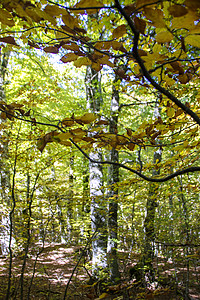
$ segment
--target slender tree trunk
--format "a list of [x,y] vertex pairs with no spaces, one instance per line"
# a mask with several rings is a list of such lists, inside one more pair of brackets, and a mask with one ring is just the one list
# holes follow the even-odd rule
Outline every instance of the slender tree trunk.
[[[146,207],[147,211],[145,220],[144,224],[145,234],[145,239],[144,248],[143,261],[145,265],[149,271],[150,276],[150,280],[154,281],[154,278],[152,262],[154,257],[154,252],[155,230],[154,226],[155,218],[155,214],[156,208],[158,205],[157,198],[158,200],[158,187],[159,187],[157,183],[151,183],[149,189],[149,195],[147,201]],[[158,164],[161,160],[162,156],[162,152],[160,148],[154,152],[153,163],[154,165]],[[156,120],[160,115],[160,113],[158,105],[158,103],[155,108],[154,116]],[[160,171],[159,167],[158,169],[153,169],[152,174],[154,176],[159,175]],[[159,144],[159,140],[157,140],[157,144]]]
[[68,239],[71,243],[72,239],[73,229],[73,207],[74,189],[74,155],[72,152],[70,155],[70,161],[69,178],[69,188],[68,192],[67,209],[67,231]]
[[[0,189],[1,201],[2,207],[9,209],[11,197],[10,196],[11,192],[10,177],[10,173],[8,165],[8,141],[4,131],[1,128],[0,133]],[[9,252],[9,242],[10,236],[9,238],[10,230],[9,217],[8,213],[5,208],[4,210],[0,212],[1,224],[0,237],[1,251],[2,255],[7,255]],[[0,54],[0,101],[5,101],[6,99],[4,87],[5,81],[6,72],[9,58],[9,53]],[[1,113],[0,123],[3,129],[6,122],[3,117],[3,113]]]
[[[90,182],[91,211],[91,224],[92,232],[96,232],[95,237],[92,242],[92,260],[93,276],[100,278],[100,271],[107,268],[107,225],[106,210],[107,212],[106,202],[104,197],[103,182],[103,172],[102,165],[94,163],[89,162]],[[100,112],[100,108],[102,103],[101,82],[100,73],[96,71],[89,65],[87,68],[85,80],[86,88],[86,95],[88,106],[91,112],[96,113]],[[97,160],[102,160],[102,155],[101,151],[94,146],[93,150],[90,154],[91,158]]]
[[[118,189],[117,185],[119,181],[119,167],[116,165],[110,165],[108,169],[108,178],[109,178],[108,182],[109,186],[108,195],[109,202],[108,207],[109,207],[108,216],[108,243],[107,247],[108,255],[108,260],[110,273],[110,277],[111,281],[116,282],[120,279],[119,267],[117,257],[117,242],[118,238],[117,234],[118,228],[118,220],[117,216],[118,210]],[[117,133],[118,118],[119,108],[119,93],[114,84],[119,80],[117,75],[113,85],[113,90],[111,102],[111,111],[110,124],[109,133]],[[113,148],[110,152],[110,161],[117,163],[119,162],[119,158],[118,151]]]

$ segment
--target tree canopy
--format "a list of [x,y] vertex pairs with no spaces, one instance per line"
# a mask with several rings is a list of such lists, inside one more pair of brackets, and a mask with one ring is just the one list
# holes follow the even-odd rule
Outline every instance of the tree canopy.
[[[11,296],[12,275],[14,271],[15,254],[24,253],[21,257],[19,288],[15,288],[15,296],[24,297],[26,269],[29,256],[34,257],[33,270],[26,295],[29,300],[35,273],[35,267],[50,243],[73,247],[76,264],[68,279],[63,275],[65,283],[64,300],[71,281],[82,260],[82,266],[90,280],[89,285],[92,290],[93,299],[106,299],[114,290],[104,287],[97,292],[96,282],[104,282],[102,278],[110,276],[112,284],[120,282],[120,276],[128,282],[126,286],[117,285],[117,291],[144,288],[146,296],[153,291],[155,282],[164,289],[164,283],[158,280],[163,276],[162,263],[175,281],[177,290],[181,281],[177,267],[184,272],[184,295],[189,296],[190,279],[198,278],[197,261],[199,257],[199,201],[200,141],[199,136],[200,112],[200,0],[68,0],[1,0],[0,7],[0,141],[2,163],[0,165],[0,221],[3,232],[0,237],[2,255],[9,255],[7,299]],[[103,273],[101,267],[97,276],[99,281],[93,282],[94,268],[90,255],[94,257],[95,247],[103,251],[113,276]],[[129,275],[126,270],[133,266]]]

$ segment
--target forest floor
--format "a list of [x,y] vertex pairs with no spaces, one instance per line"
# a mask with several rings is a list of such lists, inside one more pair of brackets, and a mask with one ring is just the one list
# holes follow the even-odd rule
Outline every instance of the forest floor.
[[[171,263],[164,260],[157,261],[160,271],[160,275],[163,279],[161,283],[157,282],[150,284],[144,288],[134,279],[130,280],[128,270],[134,262],[128,253],[119,253],[121,265],[122,279],[118,285],[103,285],[99,282],[94,284],[89,284],[89,264],[86,263],[86,259],[77,246],[69,248],[62,244],[49,244],[44,247],[37,259],[36,267],[34,273],[34,265],[36,261],[34,254],[29,254],[26,261],[26,265],[22,278],[23,257],[19,255],[13,257],[10,295],[9,299],[15,299],[62,300],[60,299],[73,300],[103,299],[107,300],[114,299],[118,300],[141,299],[152,299],[159,300],[182,299],[195,300],[200,299],[200,264],[190,268],[189,279],[186,267],[181,265],[175,267]],[[8,280],[9,260],[0,256],[0,300],[6,299]],[[189,294],[186,299],[185,295],[186,282],[188,282]],[[77,268],[75,267],[81,255],[82,258]],[[137,259],[137,255],[133,256]]]

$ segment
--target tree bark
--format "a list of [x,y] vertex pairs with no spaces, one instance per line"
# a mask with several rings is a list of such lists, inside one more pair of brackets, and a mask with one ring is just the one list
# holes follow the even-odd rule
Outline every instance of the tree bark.
[[[10,197],[11,192],[10,175],[8,164],[8,141],[5,132],[1,128],[0,135],[0,187],[1,203],[4,208],[10,207],[11,195]],[[10,227],[9,221],[9,217],[7,213],[5,208],[4,211],[0,212],[1,222],[2,228],[1,226],[0,235],[1,253],[6,256],[9,252]],[[5,89],[4,87],[5,83],[5,79],[8,63],[10,53],[0,54],[0,101],[6,101]],[[6,121],[2,118],[0,118],[0,124],[4,127]]]
[[[118,228],[118,189],[117,185],[119,181],[119,165],[110,165],[108,168],[108,197],[109,201],[108,208],[109,206],[108,217],[108,243],[107,247],[108,257],[108,261],[111,281],[115,282],[119,281],[120,277],[119,267],[117,257],[117,242],[118,238],[117,234]],[[111,111],[109,133],[116,133],[118,124],[119,102],[119,93],[116,88],[115,83],[120,79],[116,76],[113,86],[113,90],[110,109]],[[113,147],[110,152],[110,161],[118,163],[119,161],[119,156],[118,151]]]
[[[156,208],[158,205],[157,198],[158,200],[158,183],[151,183],[149,189],[149,195],[147,200],[146,209],[147,210],[144,224],[145,236],[144,251],[143,258],[143,262],[150,275],[150,280],[154,281],[154,276],[152,263],[154,256],[155,231],[154,227],[155,217]],[[162,153],[161,149],[158,149],[158,150],[154,152],[153,163],[156,167],[156,164],[160,163],[162,157]],[[160,118],[160,113],[159,108],[157,103],[154,113],[154,117],[156,120],[159,116]],[[159,168],[155,168],[152,172],[153,174],[151,175],[155,176],[160,174],[160,170]],[[157,140],[157,144],[159,144],[159,140]]]
[[[96,232],[95,237],[92,242],[92,262],[93,276],[99,279],[101,271],[107,269],[107,221],[106,210],[107,212],[106,202],[104,197],[103,180],[103,170],[101,164],[90,162],[89,161],[90,182],[91,211],[91,222],[92,233]],[[101,88],[101,77],[100,73],[96,71],[89,65],[87,68],[85,80],[86,90],[87,105],[90,111],[94,113],[100,112],[101,105],[103,101],[102,97]],[[94,147],[90,156],[95,160],[102,160],[102,155],[101,150]]]

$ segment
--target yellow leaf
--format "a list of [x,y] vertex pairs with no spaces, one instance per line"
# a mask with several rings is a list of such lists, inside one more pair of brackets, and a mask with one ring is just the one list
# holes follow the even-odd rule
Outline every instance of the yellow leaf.
[[74,53],[69,53],[65,55],[60,59],[63,63],[72,62],[70,61],[75,61],[78,57],[79,56]]
[[172,23],[172,27],[170,28],[175,29],[182,29],[184,25],[184,28],[189,29],[193,27],[194,25],[194,21],[198,20],[199,18],[195,11],[189,11],[187,14],[181,17],[173,18]]
[[66,15],[66,10],[62,8],[58,7],[60,6],[54,5],[49,5],[49,4],[45,7],[44,11],[48,14],[53,17],[56,16],[60,16],[58,15],[65,13]]
[[[75,6],[77,8],[83,8],[83,11],[82,12],[79,10],[78,9],[77,13],[81,14],[80,13],[84,13],[84,8],[91,7],[91,8],[94,7],[102,7],[104,6],[102,2],[97,0],[82,0],[78,2]],[[88,13],[92,14],[97,12],[99,10],[95,9],[90,9],[89,8]],[[76,11],[73,12],[76,13]]]
[[114,42],[106,41],[102,41],[104,42],[100,41],[96,43],[95,43],[94,47],[101,50],[103,49],[106,50],[110,49],[113,43]]
[[81,138],[86,135],[86,132],[80,128],[75,128],[77,129],[70,130],[70,132],[73,136],[74,138],[74,136],[80,138]]
[[198,25],[194,25],[189,31],[190,34],[196,34],[196,33],[200,34],[200,24],[196,24]]
[[105,64],[111,67],[112,69],[114,67],[114,63],[113,63],[108,59],[111,57],[107,56],[102,57],[100,60],[99,60],[101,64],[105,65],[103,64]]
[[58,40],[59,38],[59,43],[62,39],[64,42],[67,42],[68,37],[69,38],[66,32],[66,31],[63,30],[63,28],[58,28],[58,32],[56,29],[55,35]]
[[164,43],[168,43],[173,39],[173,35],[168,31],[163,31],[159,32],[156,36],[156,40],[159,44]]
[[126,53],[127,51],[124,47],[122,43],[117,41],[113,41],[112,43],[112,47],[114,50],[118,50]]
[[10,26],[14,26],[15,24],[15,22],[14,22],[12,14],[11,14],[7,11],[4,9],[0,9],[0,22],[6,25]]
[[200,48],[200,35],[190,35],[185,38],[185,43],[189,44],[195,47]]
[[62,120],[62,125],[65,126],[69,126],[69,127],[73,125],[74,125],[74,120],[72,119],[66,118]]
[[126,32],[126,25],[124,24],[122,25],[121,25],[114,29],[112,34],[112,38],[115,39],[122,37],[125,33],[126,35],[127,30]]
[[162,28],[165,27],[165,23],[163,14],[162,10],[158,9],[153,9],[149,7],[145,7],[144,10],[144,11],[146,18],[150,20],[151,22],[152,20],[152,25],[153,25],[158,28]]
[[66,14],[62,16],[62,19],[65,25],[73,29],[74,29],[75,25],[76,25],[78,24],[76,19],[68,13],[66,11]]
[[173,107],[168,107],[167,110],[167,115],[170,119],[171,118],[175,116],[175,111]]
[[92,113],[87,113],[83,115],[80,119],[81,122],[85,124],[88,124],[96,120],[98,118]]
[[84,65],[87,66],[92,64],[91,60],[87,57],[80,57],[75,61],[74,62],[74,66],[76,67],[80,67]]
[[136,5],[135,9],[143,8],[143,6],[150,4],[152,4],[152,0],[137,0],[135,5]]
[[99,298],[95,299],[98,300],[103,299],[109,296],[109,294],[107,293],[102,293]]
[[71,146],[71,142],[67,141],[60,141],[59,143],[63,145],[68,147]]
[[30,18],[34,21],[38,23],[39,22],[42,20],[43,16],[43,12],[38,9],[37,7],[27,6],[25,9],[25,11]]
[[73,137],[73,135],[69,132],[65,132],[67,133],[63,133],[59,134],[55,137],[53,138],[60,141],[62,141]]

